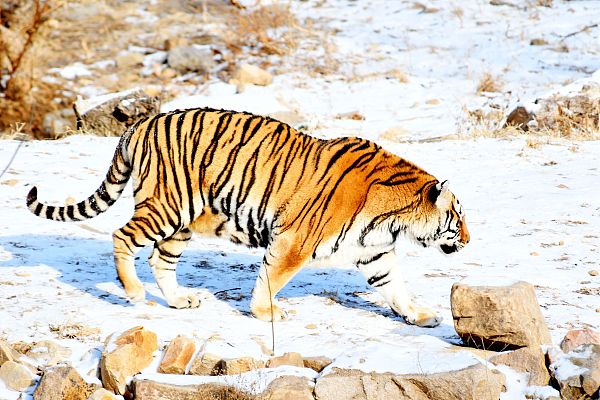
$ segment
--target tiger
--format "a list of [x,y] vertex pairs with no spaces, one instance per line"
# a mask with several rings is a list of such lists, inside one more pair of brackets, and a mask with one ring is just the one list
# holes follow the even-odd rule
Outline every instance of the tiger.
[[113,234],[114,257],[118,278],[131,302],[145,301],[145,290],[135,270],[135,255],[144,247],[154,245],[148,261],[155,280],[169,306],[176,308],[196,308],[201,303],[191,289],[179,287],[176,276],[177,262],[193,234],[228,239],[234,243],[266,249],[249,302],[252,316],[265,321],[280,321],[288,316],[275,300],[276,295],[305,265],[355,265],[374,289],[381,294],[393,312],[410,324],[431,328],[441,323],[441,317],[429,308],[412,303],[395,255],[396,241],[402,236],[425,247],[434,247],[447,254],[461,250],[470,240],[462,205],[449,189],[447,181],[440,181],[414,164],[363,138],[343,137],[326,140],[311,136],[275,119],[250,113],[206,108],[197,108],[163,113],[140,120],[122,134],[105,178],[96,191],[84,200],[72,205],[54,206],[40,203],[35,185],[28,193],[26,202],[33,215],[56,221],[83,221],[104,213],[120,197],[128,181],[133,178],[134,213],[130,220]]

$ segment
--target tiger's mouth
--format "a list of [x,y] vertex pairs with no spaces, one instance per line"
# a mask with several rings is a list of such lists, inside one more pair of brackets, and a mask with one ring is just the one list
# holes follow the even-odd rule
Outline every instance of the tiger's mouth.
[[456,252],[460,249],[457,245],[451,245],[453,246],[443,244],[439,246],[443,253],[450,254]]

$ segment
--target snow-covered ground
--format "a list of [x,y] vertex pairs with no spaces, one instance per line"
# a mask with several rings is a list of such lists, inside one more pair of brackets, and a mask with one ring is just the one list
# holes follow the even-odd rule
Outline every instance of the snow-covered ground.
[[[441,356],[448,345],[459,341],[452,324],[448,294],[454,281],[494,285],[523,280],[533,283],[555,344],[571,328],[586,327],[600,329],[600,277],[588,273],[600,269],[600,142],[484,138],[465,140],[420,140],[461,131],[462,110],[496,101],[502,105],[533,98],[600,69],[600,29],[594,28],[568,36],[600,20],[600,1],[554,1],[552,8],[493,6],[486,1],[461,2],[439,1],[426,5],[439,11],[425,12],[411,1],[337,1],[296,3],[298,15],[311,16],[337,29],[335,57],[342,63],[340,73],[329,76],[309,76],[297,70],[278,76],[269,87],[249,87],[238,95],[234,85],[212,81],[202,95],[177,99],[163,106],[164,110],[197,106],[208,106],[270,114],[284,111],[297,113],[306,129],[321,137],[357,135],[378,141],[387,149],[418,164],[441,179],[448,179],[466,211],[472,241],[463,251],[451,257],[401,241],[398,248],[408,285],[417,301],[441,311],[445,322],[433,329],[409,326],[393,314],[353,266],[303,270],[279,293],[290,318],[275,325],[276,354],[295,350],[306,356],[326,355],[342,366],[404,373],[456,369],[474,362],[471,353],[459,357]],[[203,301],[199,309],[177,310],[168,308],[146,264],[147,250],[139,255],[137,270],[148,291],[146,304],[129,304],[117,279],[112,256],[111,233],[131,217],[133,203],[130,190],[106,213],[90,221],[68,224],[43,220],[32,215],[25,206],[25,197],[30,185],[38,185],[40,200],[60,205],[68,198],[82,199],[94,191],[104,177],[118,139],[74,135],[61,141],[25,143],[7,173],[0,180],[0,337],[11,342],[54,338],[73,350],[72,363],[88,370],[105,338],[113,332],[141,324],[156,332],[163,345],[178,334],[190,335],[219,355],[266,357],[265,350],[271,347],[271,325],[249,316],[249,298],[263,252],[216,240],[194,239],[178,265],[179,282],[197,292]],[[475,91],[479,79],[486,71],[503,78],[503,94],[480,96]],[[19,144],[15,140],[0,141],[0,168],[4,167]],[[58,338],[60,327],[86,327],[73,339]],[[365,120],[335,118],[339,114],[358,111]],[[402,82],[386,70],[406,73],[409,82]],[[0,389],[0,398],[16,398],[18,393]],[[547,46],[529,46],[533,38],[545,38]],[[555,50],[564,43],[569,53]]]

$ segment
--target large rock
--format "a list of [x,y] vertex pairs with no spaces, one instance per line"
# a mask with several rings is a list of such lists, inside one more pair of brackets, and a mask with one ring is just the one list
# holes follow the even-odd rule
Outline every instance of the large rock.
[[45,366],[51,366],[59,363],[68,361],[71,355],[71,350],[53,341],[42,341],[34,343],[27,351],[26,356],[34,360],[39,364]]
[[159,366],[158,371],[162,373],[173,374],[186,374],[186,368],[196,350],[196,343],[191,339],[181,335],[179,335],[170,342],[165,351],[163,359]]
[[272,400],[314,400],[312,384],[305,378],[297,376],[281,376],[272,381],[264,392],[259,395],[259,399]]
[[490,358],[489,361],[495,365],[505,365],[519,372],[528,373],[529,375],[528,386],[545,386],[549,384],[550,376],[545,361],[545,354],[538,345],[537,347],[526,347],[511,351],[501,353]]
[[113,334],[107,338],[102,353],[100,364],[101,379],[105,388],[109,389],[118,394],[125,393],[126,382],[127,378],[139,372],[150,364],[153,358],[153,352],[157,350],[158,346],[157,338],[156,334],[142,327],[135,327],[120,334]]
[[160,110],[160,99],[156,96],[151,96],[141,89],[132,89],[126,91],[104,95],[89,99],[78,99],[74,105],[74,109],[77,121],[77,128],[100,135],[111,136],[120,136],[129,127],[142,118],[156,115]]
[[343,370],[334,368],[334,372],[321,377],[317,380],[314,393],[317,400],[365,400],[386,399],[409,400],[498,400],[505,381],[504,377],[500,372],[488,369],[483,364],[476,364],[460,370],[428,374],[395,375],[388,373],[367,373],[355,370]]
[[85,381],[73,367],[69,365],[59,365],[45,369],[39,384],[35,391],[33,396],[34,400],[53,400],[57,399],[66,400],[86,400],[98,387],[97,385],[89,384]]
[[0,368],[0,378],[8,388],[18,391],[23,391],[33,384],[35,381],[35,375],[25,366],[14,361],[6,361]]
[[195,45],[187,46],[183,45],[171,48],[168,52],[167,59],[167,64],[173,69],[180,73],[184,73],[192,71],[202,74],[208,73],[215,66],[213,50],[208,46]]
[[583,329],[572,330],[567,333],[561,342],[560,347],[563,352],[567,353],[581,345],[592,344],[596,344],[600,345],[600,333],[588,328]]
[[211,353],[204,353],[201,355],[199,355],[195,358],[189,371],[189,374],[194,375],[218,375],[220,368],[222,357],[215,355]]
[[561,398],[564,400],[581,400],[598,398],[597,396],[600,389],[600,345],[594,344],[580,346],[567,354],[558,352],[551,357],[553,361],[549,368],[552,376],[556,381],[560,388]]
[[482,348],[502,351],[527,346],[536,346],[542,344],[551,344],[551,337],[539,307],[533,286],[525,282],[519,282],[509,286],[471,286],[457,283],[453,285],[451,292],[451,307],[456,331],[467,345]]
[[255,400],[255,397],[229,386],[214,383],[198,385],[189,385],[185,386],[154,382],[149,380],[142,380],[134,379],[134,391],[136,400],[196,400],[219,399]]

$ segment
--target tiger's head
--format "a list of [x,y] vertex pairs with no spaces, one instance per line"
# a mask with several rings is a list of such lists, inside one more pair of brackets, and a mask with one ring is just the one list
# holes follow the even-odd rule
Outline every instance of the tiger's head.
[[462,206],[456,197],[448,188],[448,181],[443,181],[430,186],[423,194],[422,204],[423,203],[422,211],[424,215],[423,221],[413,233],[414,240],[425,247],[436,247],[442,252],[446,254],[450,254],[460,250],[470,241],[470,235],[466,224],[464,211]]

